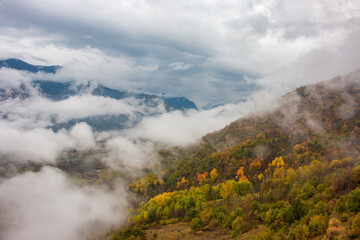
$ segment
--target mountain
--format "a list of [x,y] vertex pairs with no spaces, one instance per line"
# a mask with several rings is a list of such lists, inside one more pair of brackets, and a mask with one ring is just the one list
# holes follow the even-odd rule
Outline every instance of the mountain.
[[166,98],[164,97],[162,98],[167,105],[174,109],[179,110],[193,109],[197,109],[195,103],[184,97],[170,97]]
[[0,68],[5,67],[7,68],[19,70],[26,71],[33,73],[42,72],[46,73],[50,73],[55,74],[57,70],[61,68],[60,66],[48,66],[32,65],[19,59],[11,58],[10,59],[2,60],[0,60]]
[[[89,82],[81,84],[77,84],[74,82],[59,82],[40,80],[33,80],[30,87],[23,84],[18,88],[6,89],[0,87],[0,101],[4,101],[10,98],[17,98],[24,99],[30,97],[32,93],[29,88],[35,88],[44,97],[56,101],[60,101],[73,96],[88,94],[95,96],[107,97],[118,100],[132,98],[140,101],[149,109],[159,107],[162,103],[167,111],[172,111],[176,110],[185,111],[192,109],[197,110],[195,103],[184,97],[161,97],[154,95],[124,91],[110,88],[103,85]],[[95,130],[114,130],[128,128],[132,127],[138,123],[145,115],[159,114],[155,112],[147,111],[145,113],[139,112],[135,113],[135,117],[130,118],[127,114],[120,114],[96,116],[91,116],[83,118],[72,119],[63,123],[54,122],[51,128],[57,130],[63,128],[69,128],[80,122],[86,122]],[[61,68],[60,66],[44,66],[32,65],[18,59],[9,59],[0,61],[0,68],[4,67],[13,69],[26,71],[34,73],[41,72],[55,74],[57,70]]]
[[[184,230],[183,226],[189,226],[194,233],[200,230],[217,232],[221,228],[229,230],[233,238],[238,239],[359,239],[360,233],[360,69],[352,73],[315,84],[301,87],[279,98],[277,106],[271,111],[261,113],[256,112],[249,116],[239,119],[220,130],[204,136],[201,144],[185,148],[163,149],[159,151],[161,158],[159,167],[129,185],[129,189],[138,195],[148,199],[129,214],[130,227],[124,227],[117,232],[112,239],[121,239],[126,232],[134,237],[138,237],[143,228],[143,235],[156,234],[159,239],[166,238],[165,233],[171,227],[172,231]],[[201,239],[202,232],[194,234],[194,239]],[[224,233],[213,238],[231,237]],[[181,233],[178,238],[183,239]]]

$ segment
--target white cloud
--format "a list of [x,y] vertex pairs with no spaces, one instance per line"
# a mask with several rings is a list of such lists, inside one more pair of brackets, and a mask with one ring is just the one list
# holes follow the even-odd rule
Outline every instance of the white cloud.
[[126,193],[123,187],[118,188],[122,190],[121,194],[109,193],[100,189],[85,187],[80,188],[72,183],[65,174],[56,169],[48,167],[44,167],[40,172],[30,172],[8,179],[3,179],[0,183],[0,222],[2,229],[0,236],[1,239],[14,240],[31,239],[44,240],[50,239],[57,240],[78,240],[85,239],[120,223],[126,219],[124,212],[127,206],[126,199]]
[[135,140],[144,139],[152,141],[150,142],[172,145],[186,145],[195,143],[199,141],[201,137],[210,132],[221,129],[226,125],[245,115],[252,113],[269,111],[276,107],[276,97],[272,94],[261,93],[248,99],[248,101],[235,104],[229,104],[208,110],[197,111],[193,110],[185,112],[175,111],[161,114],[161,115],[153,117],[147,117],[142,120],[139,125],[131,129],[124,130],[121,134],[129,139]]
[[49,129],[39,128],[25,129],[4,121],[0,121],[0,153],[12,156],[14,161],[21,161],[50,162],[54,162],[61,152],[67,149],[74,148],[80,150],[88,149],[95,147],[94,137],[91,128],[85,123],[80,123],[76,125],[68,132],[66,130],[62,130],[55,133]]
[[94,148],[96,147],[96,145],[92,129],[89,125],[83,122],[79,123],[78,123],[70,129],[69,133],[76,143],[76,148],[80,150],[84,150]]
[[20,87],[21,84],[25,84],[27,85],[31,82],[31,78],[26,73],[19,71],[18,71],[11,69],[5,68],[1,68],[0,71],[0,88],[7,89],[12,88],[16,88]]
[[[131,115],[137,111],[141,112],[145,110],[140,100],[131,99],[119,100],[98,96],[86,95],[81,95],[79,96],[73,96],[61,101],[54,101],[37,96],[23,100],[19,99],[13,99],[6,101],[0,102],[0,111],[4,114],[8,114],[8,119],[15,122],[20,119],[31,119],[33,124],[44,127],[50,125],[50,118],[55,117],[57,122],[64,122],[76,118],[84,118],[90,116],[96,116],[110,114],[127,114]],[[157,109],[153,109],[153,111],[157,111]]]
[[154,142],[146,141],[139,139],[135,138],[131,138],[120,135],[110,139],[106,143],[106,147],[110,152],[109,156],[106,160],[111,166],[115,166],[120,163],[127,168],[132,168],[141,169],[148,163],[156,159],[155,148]]

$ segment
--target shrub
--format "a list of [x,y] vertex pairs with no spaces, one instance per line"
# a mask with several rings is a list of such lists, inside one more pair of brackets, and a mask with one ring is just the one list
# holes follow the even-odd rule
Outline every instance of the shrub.
[[323,235],[326,231],[328,227],[328,218],[322,215],[316,215],[310,218],[309,226],[309,229],[312,235],[317,236]]
[[145,232],[140,228],[135,226],[136,227],[124,227],[122,228],[109,239],[114,240],[123,240],[139,238],[140,239],[145,236]]
[[331,218],[329,222],[329,226],[326,232],[326,236],[325,239],[334,239],[332,240],[341,239],[346,239],[347,235],[346,233],[346,229],[337,218]]
[[189,209],[187,212],[186,210],[185,219],[187,221],[189,221],[196,217],[198,215],[198,211],[194,208]]
[[309,229],[307,225],[301,224],[299,225],[297,225],[293,231],[294,237],[295,235],[295,240],[307,240],[309,236]]
[[339,217],[341,222],[346,222],[348,220],[349,216],[349,214],[347,213],[342,213]]
[[226,219],[228,215],[227,211],[226,210],[223,206],[219,206],[221,207],[216,208],[213,214],[212,215],[212,219],[216,219],[222,222],[224,222]]
[[200,231],[203,228],[204,224],[204,223],[201,218],[196,218],[198,217],[194,218],[191,220],[190,227],[192,232]]
[[234,231],[234,228],[232,226],[233,221],[238,217],[240,217],[244,214],[243,213],[241,208],[237,208],[234,212],[233,210],[226,219],[225,222],[224,227],[228,229],[233,229]]
[[351,226],[353,231],[355,231],[353,232],[359,236],[360,234],[360,213],[358,213],[355,217],[352,222],[352,226]]

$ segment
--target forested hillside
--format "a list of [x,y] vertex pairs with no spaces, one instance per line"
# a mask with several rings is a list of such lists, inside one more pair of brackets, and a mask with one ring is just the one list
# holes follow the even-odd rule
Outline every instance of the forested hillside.
[[160,168],[128,186],[130,190],[149,199],[137,208],[129,210],[129,226],[114,234],[112,239],[119,239],[135,237],[144,238],[142,228],[179,222],[189,222],[193,232],[221,228],[229,230],[233,237],[247,236],[246,232],[257,231],[252,237],[240,239],[354,239],[360,237],[360,167],[359,163],[360,105],[360,70],[346,76],[299,88],[287,94],[279,99],[279,106],[271,113],[257,114],[237,120],[220,131],[205,135],[201,144],[185,149],[177,148],[160,150],[161,158]]

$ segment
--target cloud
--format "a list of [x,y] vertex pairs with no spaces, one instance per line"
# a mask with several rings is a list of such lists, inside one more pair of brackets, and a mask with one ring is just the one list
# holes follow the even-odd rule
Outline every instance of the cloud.
[[[344,51],[349,42],[359,42],[359,1],[353,0],[343,3],[336,0],[327,0],[319,2],[298,0],[289,2],[267,0],[232,2],[216,1],[191,3],[178,1],[176,9],[167,1],[109,1],[105,4],[97,0],[87,1],[83,0],[75,2],[68,0],[43,2],[36,0],[3,0],[0,10],[1,21],[0,48],[2,57],[21,57],[36,63],[47,63],[65,65],[63,77],[82,79],[96,79],[111,87],[140,90],[187,97],[205,105],[213,101],[234,102],[235,96],[229,93],[233,89],[250,88],[252,92],[260,89],[252,87],[260,77],[270,81],[270,76],[278,76],[289,68],[295,69],[301,58],[313,55],[312,51],[318,51],[326,61],[318,62],[311,69],[323,79],[327,78],[321,69],[329,62],[341,68],[351,67],[340,59],[353,58],[351,65],[359,66],[357,46],[353,43],[354,51]],[[207,94],[215,81],[217,87],[216,98]],[[249,84],[240,77],[243,75],[256,76]],[[290,85],[298,81],[297,77],[284,79]],[[336,54],[327,58],[326,52],[335,50]],[[220,84],[225,81],[230,84]],[[304,67],[303,72],[309,70]],[[307,78],[310,74],[301,77]]]
[[94,148],[96,147],[94,136],[91,127],[87,124],[83,122],[79,122],[81,123],[78,123],[70,129],[69,134],[75,141],[76,143],[76,148],[80,150],[84,150]]
[[0,121],[0,153],[10,156],[15,161],[31,161],[47,163],[55,161],[61,152],[67,149],[74,148],[79,150],[83,150],[95,147],[94,137],[91,128],[85,123],[77,123],[68,133],[66,130],[62,130],[55,133],[49,129],[39,128],[25,129],[15,126],[8,122]]
[[19,88],[21,84],[27,84],[27,85],[31,82],[31,78],[26,74],[20,71],[18,71],[11,69],[5,68],[1,68],[0,71],[0,88],[6,89],[13,88]]
[[186,64],[183,62],[174,62],[170,64],[169,63],[169,67],[170,67],[175,71],[183,70],[187,70],[187,69],[191,68],[192,65],[190,64]]
[[270,111],[276,107],[276,98],[271,94],[262,93],[248,98],[248,101],[241,102],[236,104],[228,104],[208,110],[197,111],[193,110],[185,112],[175,111],[162,114],[158,116],[150,116],[145,118],[135,127],[121,132],[122,136],[126,137],[133,140],[147,140],[151,142],[172,145],[187,145],[196,143],[206,134],[215,130],[219,130],[228,124],[243,116],[250,114]]
[[142,101],[131,98],[124,100],[119,100],[98,96],[94,96],[85,94],[83,95],[73,96],[61,101],[54,101],[37,96],[23,100],[19,99],[10,99],[0,102],[0,112],[4,115],[6,115],[7,120],[14,124],[18,123],[21,125],[31,127],[37,126],[44,127],[51,125],[53,120],[57,123],[65,122],[71,119],[85,118],[91,116],[97,116],[109,114],[126,114],[132,116],[137,112],[149,111],[154,113],[162,110],[161,106],[146,109]]
[[28,172],[9,179],[3,179],[0,183],[0,224],[2,228],[0,235],[1,239],[15,240],[28,239],[36,239],[40,240],[51,239],[58,240],[62,239],[75,240],[85,239],[122,222],[126,219],[124,212],[127,206],[125,190],[119,186],[122,191],[121,195],[114,193],[111,194],[103,190],[90,187],[79,187],[73,184],[66,175],[57,169],[49,167],[43,167],[40,172]]
[[240,102],[236,104],[228,104],[216,107],[209,110],[202,110],[198,111],[192,110],[185,112],[177,111],[167,112],[160,115],[144,117],[138,125],[130,129],[119,131],[96,133],[96,139],[99,141],[105,141],[105,147],[109,152],[109,156],[103,160],[113,167],[124,167],[135,174],[135,170],[140,170],[151,165],[157,158],[157,151],[162,148],[177,146],[186,146],[199,143],[205,134],[221,129],[227,125],[241,117],[251,114],[257,114],[269,112],[278,106],[277,97],[271,93],[263,91],[253,95],[247,98],[247,101]]
[[106,160],[110,165],[115,167],[121,163],[123,167],[128,168],[137,169],[141,169],[146,166],[146,164],[156,160],[155,147],[154,142],[141,140],[140,138],[131,138],[121,135],[112,138],[106,141],[105,147],[110,150],[110,154]]

